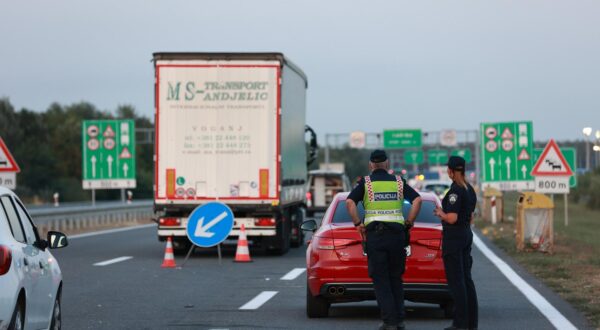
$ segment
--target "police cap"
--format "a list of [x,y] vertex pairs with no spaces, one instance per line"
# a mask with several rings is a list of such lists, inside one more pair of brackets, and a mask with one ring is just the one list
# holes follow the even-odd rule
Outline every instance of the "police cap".
[[448,161],[447,167],[453,170],[465,171],[466,162],[464,158],[457,156],[451,156]]
[[370,161],[374,163],[379,163],[384,162],[388,159],[387,156],[386,152],[383,150],[378,149],[374,151],[373,151],[370,156]]

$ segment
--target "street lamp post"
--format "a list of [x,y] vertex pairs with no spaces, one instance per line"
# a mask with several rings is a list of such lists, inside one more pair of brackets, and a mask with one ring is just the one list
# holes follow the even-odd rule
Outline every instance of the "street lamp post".
[[597,168],[599,166],[600,162],[600,130],[597,130],[595,133],[596,140],[595,141],[594,146],[595,156],[596,154],[595,161],[595,166],[593,167]]
[[589,171],[591,166],[590,165],[590,139],[589,139],[592,133],[593,129],[590,127],[584,127],[582,131],[584,135],[586,138],[586,171]]

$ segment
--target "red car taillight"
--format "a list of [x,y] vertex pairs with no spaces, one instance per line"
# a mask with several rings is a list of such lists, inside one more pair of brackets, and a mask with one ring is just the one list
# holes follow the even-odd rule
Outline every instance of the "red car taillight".
[[439,239],[420,239],[416,241],[417,243],[418,244],[426,247],[430,249],[439,250],[441,246],[441,240]]
[[268,226],[275,226],[275,222],[276,223],[274,218],[259,218],[254,220],[254,225],[257,226],[263,226],[261,227]]
[[0,275],[2,275],[6,274],[9,270],[11,266],[12,262],[12,256],[11,252],[8,247],[0,245]]
[[181,224],[181,222],[179,218],[160,218],[159,221],[159,225],[162,226],[180,226]]
[[343,249],[349,246],[362,243],[360,241],[352,239],[338,239],[324,238],[320,237],[318,240],[317,248],[323,250],[336,250]]

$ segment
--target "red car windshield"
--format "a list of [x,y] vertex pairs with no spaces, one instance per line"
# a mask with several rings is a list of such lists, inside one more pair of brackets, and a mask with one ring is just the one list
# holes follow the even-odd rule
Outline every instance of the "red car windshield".
[[[423,200],[421,208],[416,220],[417,223],[421,223],[440,224],[440,219],[434,215],[434,210],[436,205],[433,201],[427,200]],[[352,221],[346,207],[346,200],[341,200],[343,201],[339,201],[336,207],[332,223],[347,223]],[[403,208],[403,212],[405,219],[409,213],[411,208],[411,204],[405,201]],[[365,212],[364,211],[364,207],[362,201],[358,205],[358,210],[360,218],[364,219]]]

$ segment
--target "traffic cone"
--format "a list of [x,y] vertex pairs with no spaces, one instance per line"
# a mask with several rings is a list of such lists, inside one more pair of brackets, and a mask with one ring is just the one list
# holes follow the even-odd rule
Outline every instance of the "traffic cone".
[[249,252],[248,243],[244,224],[241,225],[239,240],[238,238],[238,243],[235,257],[234,262],[252,262]]
[[165,251],[164,260],[161,266],[163,268],[175,268],[176,266],[174,258],[172,243],[172,238],[168,237]]

